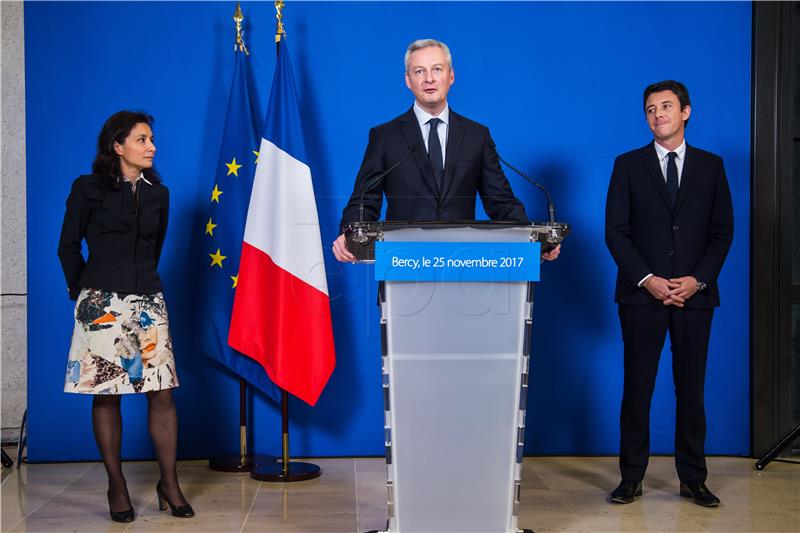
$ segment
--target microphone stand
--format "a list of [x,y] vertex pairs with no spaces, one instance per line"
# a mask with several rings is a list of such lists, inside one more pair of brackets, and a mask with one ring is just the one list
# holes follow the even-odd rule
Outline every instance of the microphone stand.
[[[370,179],[365,185],[360,196],[359,203],[359,223],[363,223],[364,221],[365,197],[366,193],[373,189],[378,184],[389,174],[407,160],[415,148],[411,146],[404,156],[387,170]],[[362,227],[358,227],[355,232],[353,239],[357,243],[361,244],[365,243],[368,239]]]
[[549,222],[552,224],[556,224],[555,217],[555,210],[551,195],[545,187],[513,166],[501,157],[498,152],[498,159],[517,174],[529,182],[543,191],[547,198],[549,218]]

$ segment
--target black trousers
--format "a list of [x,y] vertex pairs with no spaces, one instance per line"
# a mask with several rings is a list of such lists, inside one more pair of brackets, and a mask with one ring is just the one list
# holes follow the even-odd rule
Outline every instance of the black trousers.
[[651,402],[660,357],[668,331],[670,336],[676,401],[675,460],[678,476],[681,481],[705,481],[707,476],[704,448],[706,429],[704,402],[704,387],[708,347],[713,309],[692,310],[663,305],[659,302],[653,305],[618,305],[624,346],[624,387],[620,420],[621,437],[620,454],[620,468],[622,479],[638,482],[644,478],[649,458],[650,438],[649,427]]

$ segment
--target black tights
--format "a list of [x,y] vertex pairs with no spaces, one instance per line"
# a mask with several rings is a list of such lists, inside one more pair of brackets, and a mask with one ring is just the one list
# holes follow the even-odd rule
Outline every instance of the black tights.
[[[108,475],[109,483],[109,505],[111,510],[117,512],[132,508],[121,463],[122,420],[120,406],[121,395],[95,395],[93,403],[92,411],[94,435]],[[148,425],[159,465],[161,476],[159,484],[163,492],[173,505],[187,505],[178,483],[176,463],[177,437],[177,417],[171,389],[165,390],[148,392]]]

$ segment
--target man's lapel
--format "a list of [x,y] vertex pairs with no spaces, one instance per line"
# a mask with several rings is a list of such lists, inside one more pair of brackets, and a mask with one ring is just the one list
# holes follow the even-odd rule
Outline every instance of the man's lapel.
[[455,168],[459,159],[461,149],[464,137],[464,129],[463,118],[455,113],[450,108],[449,119],[450,123],[448,128],[447,145],[445,155],[446,159],[445,163],[442,199],[446,198],[452,185],[454,178]]
[[652,141],[650,144],[641,149],[641,153],[643,161],[652,182],[668,209],[672,211],[672,204],[664,175],[663,175],[656,151]]
[[436,186],[432,166],[428,157],[427,150],[424,144],[421,131],[415,114],[412,107],[407,113],[402,116],[400,128],[405,141],[410,148],[414,148],[413,158],[419,169],[423,182],[430,192],[435,197],[439,195]]
[[680,184],[675,212],[676,214],[689,194],[689,190],[694,182],[698,171],[697,167],[698,161],[697,155],[693,147],[690,147],[687,142],[685,154],[685,158],[681,175]]

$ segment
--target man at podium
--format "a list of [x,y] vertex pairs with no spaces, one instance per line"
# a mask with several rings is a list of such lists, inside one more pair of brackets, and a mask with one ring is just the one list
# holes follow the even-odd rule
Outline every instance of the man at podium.
[[[523,205],[515,196],[503,172],[488,128],[455,113],[448,106],[447,95],[455,79],[451,55],[448,46],[434,38],[412,41],[405,54],[405,82],[416,98],[412,108],[395,119],[371,129],[367,148],[350,198],[343,211],[339,237],[333,242],[333,252],[338,261],[351,262],[357,259],[347,248],[343,231],[348,223],[359,220],[363,204],[364,220],[374,221],[379,219],[384,193],[387,199],[386,219],[392,221],[475,220],[476,192],[480,195],[485,210],[492,220],[513,221],[525,224],[529,221]],[[559,256],[560,247],[542,255],[545,260],[552,260]]]

